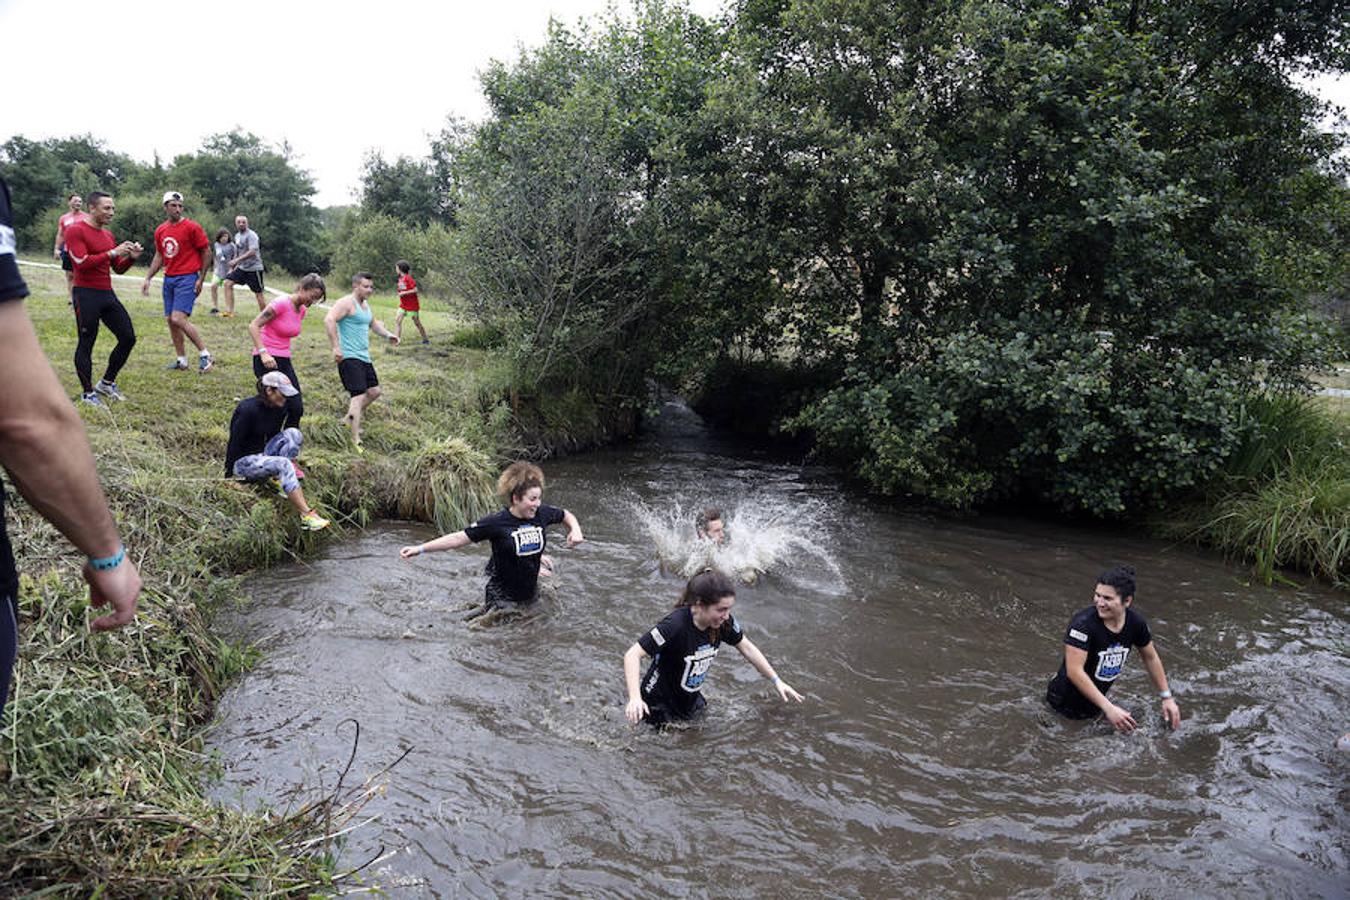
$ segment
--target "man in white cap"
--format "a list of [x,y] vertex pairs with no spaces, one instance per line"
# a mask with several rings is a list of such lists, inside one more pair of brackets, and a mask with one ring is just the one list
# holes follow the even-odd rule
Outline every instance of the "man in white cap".
[[163,267],[164,273],[162,292],[165,318],[168,325],[175,352],[175,360],[166,367],[172,370],[189,370],[185,353],[185,339],[190,340],[199,351],[198,372],[205,373],[213,367],[212,358],[197,330],[189,321],[197,297],[200,293],[213,263],[210,241],[199,224],[183,215],[183,197],[178,191],[168,191],[162,196],[166,219],[154,233],[155,253],[141,288],[143,295],[148,296],[152,277]]
[[237,477],[250,482],[276,479],[281,493],[299,510],[301,529],[317,532],[330,524],[308,505],[301,488],[294,460],[298,455],[303,439],[298,428],[283,428],[287,413],[285,399],[299,393],[284,372],[272,371],[264,374],[257,382],[257,394],[240,402],[232,416],[225,462],[225,477]]

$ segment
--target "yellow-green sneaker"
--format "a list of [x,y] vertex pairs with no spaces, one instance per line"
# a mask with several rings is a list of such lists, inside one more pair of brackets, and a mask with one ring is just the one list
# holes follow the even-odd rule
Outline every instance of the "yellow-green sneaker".
[[322,518],[315,510],[311,510],[301,516],[300,523],[302,530],[309,531],[316,531],[321,530],[329,526],[329,520]]

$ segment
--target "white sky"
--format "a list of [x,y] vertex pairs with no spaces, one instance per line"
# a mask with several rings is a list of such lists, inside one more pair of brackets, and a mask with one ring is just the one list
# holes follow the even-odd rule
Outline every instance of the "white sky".
[[[377,148],[390,160],[399,155],[424,156],[450,113],[475,121],[487,114],[476,75],[493,59],[514,60],[520,46],[542,45],[550,15],[567,25],[605,12],[608,0],[495,0],[485,3],[419,0],[140,0],[129,4],[103,0],[0,0],[0,43],[4,56],[4,96],[0,103],[0,143],[17,134],[36,140],[90,132],[112,149],[149,163],[156,151],[166,164],[177,154],[196,152],[205,137],[239,126],[273,144],[289,141],[298,165],[312,174],[318,191],[314,201],[320,207],[354,202],[364,152]],[[709,18],[721,13],[723,0],[687,0],[688,8]]]
[[[399,155],[424,156],[449,113],[474,121],[486,114],[476,75],[493,59],[513,60],[521,47],[542,44],[550,15],[569,25],[604,12],[608,0],[497,0],[488,4],[429,0],[143,0],[128,5],[105,0],[0,0],[0,38],[3,42],[5,97],[0,103],[0,142],[18,133],[35,140],[90,132],[110,148],[148,163],[157,151],[163,161],[198,150],[204,137],[239,126],[273,144],[289,141],[297,163],[314,177],[318,207],[354,202],[364,152],[376,148],[391,160]],[[1320,93],[1343,107],[1350,107],[1350,79],[1317,83]],[[724,0],[688,0],[689,8],[709,18],[722,12]]]

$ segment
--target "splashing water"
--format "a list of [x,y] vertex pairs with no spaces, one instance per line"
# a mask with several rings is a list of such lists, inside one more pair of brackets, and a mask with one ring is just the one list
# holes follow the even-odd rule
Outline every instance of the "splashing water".
[[657,509],[638,499],[630,502],[631,511],[653,542],[662,568],[687,578],[710,566],[751,585],[768,572],[811,581],[833,593],[843,592],[843,578],[839,565],[823,544],[827,539],[824,503],[774,495],[747,496],[722,507],[727,540],[719,545],[697,536],[695,524],[697,513],[706,505],[673,500]]

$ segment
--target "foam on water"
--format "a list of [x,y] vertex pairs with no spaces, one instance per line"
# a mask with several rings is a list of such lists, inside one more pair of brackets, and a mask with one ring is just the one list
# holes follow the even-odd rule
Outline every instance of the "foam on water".
[[843,573],[827,546],[831,539],[822,502],[757,493],[722,502],[727,539],[721,546],[697,536],[694,524],[698,511],[710,504],[673,499],[657,508],[637,499],[629,502],[631,513],[651,540],[662,568],[687,578],[710,566],[751,585],[767,572],[811,585],[814,589],[833,594],[844,593]]

